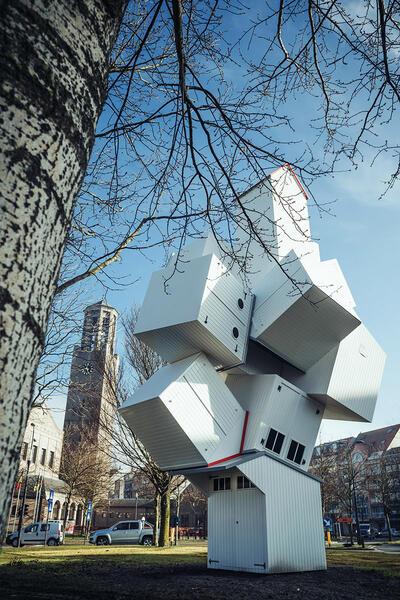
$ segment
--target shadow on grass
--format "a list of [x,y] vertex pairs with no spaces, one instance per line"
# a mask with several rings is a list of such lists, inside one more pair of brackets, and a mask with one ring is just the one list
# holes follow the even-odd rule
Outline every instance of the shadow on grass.
[[268,575],[250,574],[225,571],[207,570],[206,544],[159,549],[152,548],[117,546],[106,548],[82,546],[50,548],[23,548],[18,551],[9,548],[0,555],[0,600],[16,599],[43,600],[130,600],[137,598],[144,600],[155,598],[172,599],[207,600],[218,597],[218,600],[231,600],[237,598],[244,600],[284,598],[288,600],[354,600],[354,598],[392,600],[399,598],[400,582],[398,578],[385,575],[399,575],[400,557],[373,552],[328,551],[329,571]]

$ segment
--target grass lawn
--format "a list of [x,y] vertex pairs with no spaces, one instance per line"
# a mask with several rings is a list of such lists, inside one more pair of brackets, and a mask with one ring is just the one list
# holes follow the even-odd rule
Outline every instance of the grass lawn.
[[400,554],[386,554],[370,550],[358,550],[334,548],[327,551],[329,571],[263,576],[236,572],[207,570],[207,542],[185,542],[176,547],[163,548],[145,548],[141,546],[122,546],[100,547],[75,543],[53,548],[27,547],[18,550],[7,547],[0,552],[0,600],[16,599],[67,600],[99,599],[124,600],[145,600],[155,598],[171,599],[208,600],[218,596],[218,600],[257,600],[282,598],[311,600],[400,599]]

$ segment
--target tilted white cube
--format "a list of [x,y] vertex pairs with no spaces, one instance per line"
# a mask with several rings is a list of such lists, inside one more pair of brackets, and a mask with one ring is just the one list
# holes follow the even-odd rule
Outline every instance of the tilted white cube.
[[184,466],[205,465],[239,453],[245,418],[245,412],[204,354],[198,354],[163,367],[135,392],[135,394],[119,409],[128,425],[139,438],[153,458],[162,469],[180,468]]
[[354,311],[354,303],[338,264],[334,261],[308,263],[306,268],[304,261],[299,258],[295,251],[291,251],[282,263],[270,271],[255,291],[256,299],[251,330],[251,337],[297,368],[306,371],[339,343],[361,323]]
[[[268,449],[281,458],[291,464],[296,463],[306,471],[311,458],[324,410],[324,405],[320,402],[310,398],[298,388],[276,375],[227,375],[226,384],[243,407],[248,413],[247,427],[244,441],[244,450],[261,450]],[[293,455],[294,443],[299,445]]]
[[307,393],[325,404],[324,418],[372,422],[374,412],[383,373],[386,355],[364,325],[360,325],[339,344],[327,354],[304,374],[294,378],[295,383]]
[[252,295],[246,292],[242,284],[223,264],[217,256],[209,254],[178,265],[175,271],[173,263],[164,269],[153,274],[143,303],[135,329],[135,335],[154,350],[168,362],[174,362],[199,351],[204,351],[217,366],[229,366],[243,362],[246,356],[248,336],[253,299]]

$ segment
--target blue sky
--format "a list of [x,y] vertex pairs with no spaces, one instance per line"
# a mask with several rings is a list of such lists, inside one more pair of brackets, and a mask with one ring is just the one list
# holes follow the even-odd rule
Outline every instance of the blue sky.
[[[398,314],[398,300],[400,296],[399,267],[400,259],[399,240],[400,218],[400,186],[390,191],[381,199],[385,181],[396,168],[389,153],[382,155],[373,165],[366,159],[356,168],[314,181],[310,190],[319,203],[329,206],[331,214],[320,214],[315,207],[310,206],[312,236],[319,241],[322,259],[337,258],[345,275],[357,305],[358,314],[388,355],[380,394],[373,423],[369,424],[323,421],[321,437],[324,441],[357,433],[361,431],[400,422],[400,407],[397,377],[400,365],[400,320]],[[106,293],[106,300],[118,309],[122,316],[134,304],[141,304],[151,272],[159,267],[164,259],[164,252],[158,249],[147,253],[146,257],[136,251],[126,251],[121,262],[111,268],[110,272],[118,276],[126,276],[131,285]],[[293,139],[312,146],[315,141],[315,132],[309,127],[319,103],[318,96],[289,98],[283,109],[294,118]],[[88,304],[101,298],[105,291],[94,280],[84,284]],[[389,127],[385,127],[379,132],[382,137],[397,140],[400,132],[395,116]],[[230,18],[230,30],[228,35],[232,40],[243,27],[242,16]],[[55,398],[52,404],[60,409],[57,414],[58,422],[62,422],[64,398]],[[226,70],[227,79],[239,83],[237,69]],[[119,326],[118,351],[123,355],[123,332]],[[350,77],[352,67],[350,63],[345,69]],[[261,40],[255,51],[262,52]],[[282,139],[288,139],[287,131],[282,134]],[[289,148],[288,152],[297,152],[296,148]],[[339,165],[348,169],[349,165]]]

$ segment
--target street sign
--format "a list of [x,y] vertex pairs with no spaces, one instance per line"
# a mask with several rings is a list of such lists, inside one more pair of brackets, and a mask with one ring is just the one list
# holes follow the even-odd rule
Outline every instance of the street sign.
[[339,523],[346,523],[350,524],[353,523],[353,519],[350,517],[341,517],[337,519],[338,524]]
[[332,522],[331,518],[325,517],[323,519],[323,524],[324,528],[329,528],[330,530],[332,526]]
[[87,504],[86,520],[89,522],[91,520],[92,510],[92,501],[89,500]]

